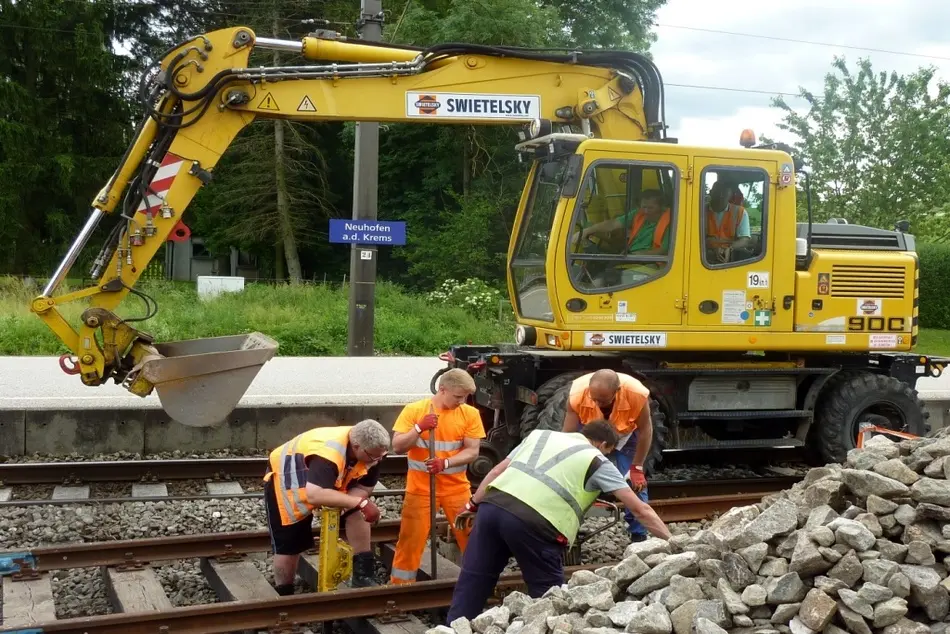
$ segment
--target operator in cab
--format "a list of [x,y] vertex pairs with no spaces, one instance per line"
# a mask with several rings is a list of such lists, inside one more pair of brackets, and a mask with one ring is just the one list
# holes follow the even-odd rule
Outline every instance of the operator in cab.
[[312,525],[313,510],[324,506],[341,508],[341,524],[345,530],[345,539],[354,551],[352,585],[357,588],[375,585],[375,558],[371,548],[371,526],[380,519],[380,511],[370,497],[378,481],[380,463],[390,449],[390,434],[378,421],[368,419],[351,426],[318,427],[302,433],[274,449],[270,454],[264,489],[266,515],[274,554],[273,563],[275,588],[280,596],[294,595],[294,581],[300,554],[315,547]]
[[752,247],[750,223],[748,214],[742,205],[733,203],[735,190],[730,184],[722,180],[717,180],[710,189],[705,213],[707,260],[716,263],[724,263],[732,261],[732,249]]
[[[466,474],[467,466],[478,457],[481,439],[486,437],[479,411],[465,402],[477,390],[474,380],[468,372],[454,367],[441,375],[436,395],[406,405],[394,424],[392,445],[395,453],[407,453],[408,471],[399,534],[395,550],[390,579],[391,584],[413,583],[430,533],[430,475],[434,475],[436,510],[442,509],[451,525],[471,499],[471,485]],[[461,552],[465,553],[469,531],[453,527],[455,539]],[[436,458],[429,459],[429,439],[434,433]]]
[[631,210],[620,216],[593,224],[572,235],[572,244],[580,242],[591,236],[606,238],[610,234],[625,227],[630,227],[625,243],[626,252],[632,255],[664,255],[668,253],[670,238],[669,232],[671,216],[671,211],[665,203],[663,193],[658,190],[647,190],[641,193],[641,202],[638,209]]
[[564,583],[564,554],[574,543],[585,513],[602,493],[612,494],[657,536],[668,540],[671,536],[669,529],[652,508],[633,493],[618,470],[605,456],[613,451],[619,440],[618,434],[608,422],[602,420],[589,422],[579,432],[569,433],[535,429],[501,462],[493,468],[480,484],[472,499],[473,508],[465,511],[456,520],[457,525],[474,522],[468,549],[462,559],[461,571],[455,586],[446,625],[460,617],[474,618],[481,613],[510,557],[517,561],[531,597],[539,598],[550,588]]
[[[604,369],[578,377],[572,382],[562,431],[570,434],[597,420],[607,420],[620,439],[607,456],[620,472],[624,474],[641,501],[648,502],[648,490],[646,477],[643,466],[651,447],[653,434],[652,420],[650,414],[649,391],[637,378],[609,369]],[[647,537],[647,530],[628,509],[624,515],[632,541],[644,541]]]

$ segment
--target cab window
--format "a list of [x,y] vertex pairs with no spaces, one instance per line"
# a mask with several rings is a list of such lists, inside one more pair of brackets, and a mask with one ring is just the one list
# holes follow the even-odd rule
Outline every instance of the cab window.
[[573,285],[578,291],[591,293],[619,290],[641,285],[663,276],[671,267],[678,205],[678,174],[675,167],[663,164],[604,161],[595,163],[589,168],[578,193],[567,246],[570,276]]
[[729,268],[753,263],[763,258],[765,249],[764,239],[768,208],[768,173],[760,169],[742,169],[720,167],[703,169],[700,224],[703,264],[710,269]]

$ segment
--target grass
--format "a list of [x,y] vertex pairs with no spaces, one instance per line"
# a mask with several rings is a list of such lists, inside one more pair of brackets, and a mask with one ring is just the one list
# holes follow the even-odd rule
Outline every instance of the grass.
[[946,356],[950,357],[950,330],[921,329],[919,334],[918,343],[915,349],[917,353],[933,356]]
[[[157,301],[160,310],[156,316],[134,326],[151,333],[159,342],[246,333],[257,330],[275,338],[280,344],[278,354],[284,356],[341,356],[346,354],[348,321],[348,292],[339,285],[272,286],[263,284],[248,284],[242,294],[225,294],[210,300],[198,300],[195,284],[168,282],[141,281],[136,287]],[[410,294],[393,285],[384,282],[377,285],[375,313],[375,347],[378,355],[430,356],[441,353],[454,344],[512,341],[513,322],[497,319],[497,306],[478,316],[458,307],[435,304],[424,296]],[[58,355],[68,351],[37,316],[29,312],[30,301],[40,290],[26,288],[18,278],[0,277],[0,355]],[[950,357],[950,330],[921,329],[916,353]],[[136,317],[145,313],[143,301],[130,293],[116,311],[121,317]],[[76,327],[85,303],[78,301],[60,308],[66,319]]]
[[[221,295],[212,299],[198,300],[195,284],[141,281],[135,288],[151,296],[158,304],[158,315],[133,326],[151,334],[160,342],[246,333],[259,330],[279,342],[278,354],[284,356],[342,356],[346,354],[348,325],[348,291],[338,285],[273,286],[264,284],[247,284],[243,293]],[[478,316],[458,307],[433,304],[423,295],[410,294],[389,283],[378,283],[376,291],[374,343],[377,355],[431,356],[445,351],[450,345],[470,342],[491,343],[513,340],[514,323],[498,321],[496,308],[494,317]],[[41,290],[25,288],[17,278],[0,278],[0,355],[58,355],[68,351],[42,321],[29,311],[30,300]],[[115,312],[123,317],[137,317],[146,314],[142,299],[129,294]],[[60,308],[68,322],[76,328],[85,303],[81,300]]]

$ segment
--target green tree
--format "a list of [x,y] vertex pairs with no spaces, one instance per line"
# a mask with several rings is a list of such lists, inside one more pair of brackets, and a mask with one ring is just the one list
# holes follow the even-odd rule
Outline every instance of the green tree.
[[808,110],[800,115],[780,96],[773,103],[785,113],[779,127],[794,137],[794,145],[811,170],[812,204],[816,220],[821,221],[831,217],[845,217],[849,222],[884,228],[893,228],[895,221],[910,219],[913,233],[925,238],[947,233],[945,215],[934,213],[950,199],[950,124],[950,85],[934,81],[935,68],[923,68],[906,75],[890,72],[874,72],[868,59],[859,60],[855,71],[850,70],[843,59],[835,58],[832,72],[826,75],[823,92],[818,95],[801,87],[799,95],[808,102]]
[[[194,227],[206,240],[213,253],[224,254],[234,245],[263,256],[264,263],[273,262],[273,277],[298,282],[304,278],[305,250],[326,239],[326,221],[333,213],[332,208],[336,200],[328,182],[328,167],[324,157],[325,142],[329,141],[332,148],[337,142],[327,130],[339,131],[339,125],[261,119],[244,129],[226,151],[216,170],[216,183],[200,192],[193,204]],[[246,25],[262,36],[298,40],[309,31],[307,19],[329,9],[328,3],[303,0],[274,0],[259,4],[222,0],[222,10],[233,18],[229,23]],[[286,66],[306,63],[301,56],[260,49],[250,56],[249,66]]]
[[53,266],[88,215],[89,203],[112,172],[127,143],[131,111],[123,95],[125,63],[109,50],[115,34],[115,18],[107,2],[77,2],[70,0],[32,0],[28,2],[0,1],[4,27],[0,45],[0,181],[0,269],[4,271],[41,273]]

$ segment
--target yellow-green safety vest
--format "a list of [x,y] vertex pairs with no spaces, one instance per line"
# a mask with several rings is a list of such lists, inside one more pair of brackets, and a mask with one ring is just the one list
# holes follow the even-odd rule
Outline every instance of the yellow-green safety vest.
[[596,500],[600,491],[586,491],[584,486],[587,472],[594,458],[603,455],[581,434],[534,430],[523,441],[505,471],[490,484],[488,488],[502,491],[520,500],[546,519],[573,545],[580,525],[587,510]]

